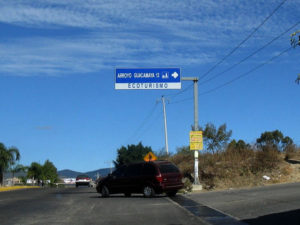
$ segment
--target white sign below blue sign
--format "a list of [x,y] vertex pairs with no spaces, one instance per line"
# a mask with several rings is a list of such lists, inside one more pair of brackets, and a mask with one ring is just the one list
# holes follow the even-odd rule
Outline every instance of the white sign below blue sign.
[[181,79],[180,68],[117,68],[116,71],[115,89],[181,89]]

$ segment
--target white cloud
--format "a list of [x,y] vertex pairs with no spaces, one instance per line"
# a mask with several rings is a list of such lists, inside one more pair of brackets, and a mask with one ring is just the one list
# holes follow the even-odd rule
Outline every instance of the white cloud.
[[[280,1],[246,1],[242,3],[236,0],[228,1],[197,0],[183,1],[170,0],[162,1],[155,0],[142,2],[137,0],[129,1],[88,0],[84,1],[79,0],[65,1],[58,0],[30,1],[20,1],[12,0],[0,2],[0,22],[21,27],[39,29],[40,33],[25,38],[21,36],[12,36],[4,40],[0,38],[1,53],[0,74],[29,75],[53,75],[58,76],[62,74],[96,72],[103,68],[110,68],[114,66],[160,66],[164,65],[191,66],[212,63],[222,57],[242,40],[278,5]],[[256,49],[294,23],[300,14],[299,6],[300,0],[291,2],[287,1],[283,6],[238,52],[242,53],[251,49]],[[62,31],[68,27],[74,27],[74,31],[60,36],[43,34],[44,29],[56,29]],[[275,44],[282,46],[289,41],[282,39]]]

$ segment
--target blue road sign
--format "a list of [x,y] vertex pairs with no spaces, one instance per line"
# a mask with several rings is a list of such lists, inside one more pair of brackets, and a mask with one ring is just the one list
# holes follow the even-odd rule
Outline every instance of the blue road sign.
[[180,68],[117,68],[115,76],[115,89],[181,89],[181,79]]

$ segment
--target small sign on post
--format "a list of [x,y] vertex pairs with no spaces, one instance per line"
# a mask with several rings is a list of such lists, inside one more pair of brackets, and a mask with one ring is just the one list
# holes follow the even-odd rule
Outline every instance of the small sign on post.
[[148,152],[144,158],[144,161],[148,162],[157,160],[157,157],[153,154],[155,153],[150,152],[149,153]]
[[203,136],[202,131],[190,131],[190,150],[202,150],[203,148]]

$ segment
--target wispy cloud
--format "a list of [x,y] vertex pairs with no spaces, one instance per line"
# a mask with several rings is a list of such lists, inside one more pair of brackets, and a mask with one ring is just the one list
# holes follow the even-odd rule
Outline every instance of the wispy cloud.
[[50,126],[37,126],[36,129],[39,130],[51,130],[54,129]]
[[[223,54],[233,47],[257,26],[280,2],[276,0],[267,2],[261,1],[219,1],[206,0],[200,1],[157,1],[118,1],[74,0],[70,1],[46,0],[38,3],[34,1],[11,1],[0,2],[0,22],[25,28],[30,32],[30,27],[40,30],[39,34],[33,34],[28,38],[13,36],[6,40],[0,39],[1,56],[0,67],[0,74],[29,76],[36,75],[59,76],[63,74],[96,72],[103,68],[110,68],[117,66],[192,66],[210,63],[216,61],[219,53]],[[266,39],[281,32],[295,22],[297,15],[300,15],[300,8],[295,6],[300,5],[300,0],[296,0],[292,2],[287,2],[253,38],[244,48],[256,48],[259,43],[264,43]],[[62,31],[69,27],[75,28],[72,32],[62,35],[47,35],[42,31],[54,29]],[[283,41],[277,43],[282,46]]]

